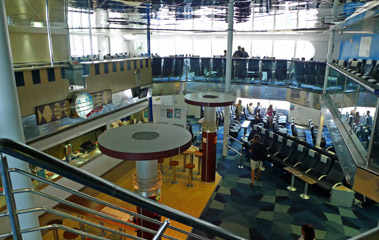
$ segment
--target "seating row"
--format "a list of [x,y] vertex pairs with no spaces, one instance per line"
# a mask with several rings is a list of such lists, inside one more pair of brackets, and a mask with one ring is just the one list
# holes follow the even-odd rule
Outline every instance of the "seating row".
[[369,83],[375,84],[379,84],[379,61],[375,63],[375,60],[367,59],[369,60],[360,59],[356,60],[352,59],[349,59],[349,61],[341,60],[335,61],[333,64],[338,67],[343,69],[368,82]]
[[344,179],[344,174],[335,154],[320,148],[310,148],[301,142],[297,142],[293,140],[280,135],[263,128],[259,128],[255,124],[251,133],[249,139],[253,137],[256,133],[261,136],[261,142],[267,150],[267,161],[272,162],[274,166],[281,168],[290,167],[294,168],[301,173],[311,178],[316,181],[316,187],[322,191],[323,195],[328,196],[333,188],[341,184]]

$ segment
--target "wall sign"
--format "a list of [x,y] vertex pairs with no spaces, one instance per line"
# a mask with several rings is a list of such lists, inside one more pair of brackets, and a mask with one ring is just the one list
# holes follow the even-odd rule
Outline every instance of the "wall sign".
[[[37,125],[41,125],[47,123],[59,120],[63,118],[68,117],[73,114],[78,117],[85,118],[89,117],[92,113],[99,112],[104,108],[102,106],[112,103],[112,93],[110,89],[93,93],[79,92],[74,94],[73,98],[70,100],[65,100],[57,102],[47,104],[36,107],[37,121]],[[92,98],[92,109],[90,106],[86,106],[87,110],[85,111],[84,104],[85,98],[81,100],[79,105],[78,101],[78,95],[82,94],[82,97],[79,97],[80,100],[83,96],[87,96],[88,99]],[[75,110],[76,108],[80,108],[79,115]],[[75,105],[75,101],[77,101],[77,106],[72,106]],[[85,116],[85,112],[87,113]]]
[[71,107],[73,114],[77,117],[81,118],[86,119],[88,114],[92,111],[94,107],[94,103],[93,98],[89,93],[82,91],[84,92],[79,92],[74,94],[71,101]]
[[369,57],[370,55],[370,51],[371,47],[372,37],[361,37],[361,39],[359,49],[359,57]]

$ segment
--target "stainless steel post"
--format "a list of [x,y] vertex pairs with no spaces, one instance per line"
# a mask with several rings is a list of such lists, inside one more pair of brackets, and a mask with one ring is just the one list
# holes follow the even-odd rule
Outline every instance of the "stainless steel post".
[[12,189],[10,175],[8,171],[8,165],[5,157],[1,154],[0,155],[0,165],[1,177],[3,188],[3,192],[5,193],[5,197],[9,216],[11,228],[12,229],[13,239],[17,240],[22,239],[19,220],[16,211],[16,205]]
[[94,61],[93,56],[93,51],[92,34],[91,17],[91,4],[90,0],[87,1],[88,5],[88,13],[89,29],[90,45],[90,54],[91,52],[90,57],[92,63]]
[[[231,91],[231,83],[232,61],[232,55],[233,37],[234,5],[234,0],[229,0],[228,7],[228,36],[227,45],[226,66],[225,91],[227,93]],[[224,125],[223,146],[223,156],[227,156],[228,154],[228,143],[229,125],[230,121],[229,117],[230,113],[230,108],[231,107],[227,106],[224,111]]]
[[49,13],[48,0],[45,0],[45,4],[46,20],[46,24],[48,36],[49,49],[50,59],[51,66],[55,65],[54,64],[53,49],[52,41],[51,30],[49,15]]
[[[332,57],[334,49],[335,30],[333,27],[330,31],[329,36],[328,48],[327,59],[327,63],[329,63],[329,65],[332,61]],[[324,95],[326,93],[328,77],[330,69],[330,68],[327,64],[326,68],[324,80],[323,91]]]

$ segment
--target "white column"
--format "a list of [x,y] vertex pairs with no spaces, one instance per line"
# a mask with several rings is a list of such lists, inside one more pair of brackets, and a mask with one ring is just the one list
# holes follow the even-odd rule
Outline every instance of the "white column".
[[[4,1],[0,1],[0,67],[0,107],[1,111],[0,118],[0,138],[8,138],[20,142],[24,142],[24,138],[18,99],[14,75],[13,64],[10,45],[5,7]],[[23,194],[15,195],[17,209],[25,209],[35,207],[33,194]],[[32,184],[30,178],[24,176],[19,174],[11,174],[12,185],[14,189],[28,188],[32,188]],[[38,218],[36,213],[31,214],[24,214],[19,219],[21,228],[23,229],[35,227],[39,226]],[[9,168],[18,168],[30,172],[29,164],[9,156],[7,156]],[[39,231],[22,235],[24,239],[41,239],[41,235]],[[1,229],[5,228],[7,232],[11,229],[1,222]]]
[[[226,68],[225,89],[225,93],[229,93],[231,89],[231,80],[232,64],[232,60],[233,32],[234,10],[234,0],[229,0],[228,7],[228,30],[227,49]],[[230,120],[229,116],[230,114],[230,108],[228,105],[226,108],[225,106],[224,117],[224,125],[223,146],[223,156],[227,156],[228,154],[228,147],[227,149],[228,141],[229,126]]]

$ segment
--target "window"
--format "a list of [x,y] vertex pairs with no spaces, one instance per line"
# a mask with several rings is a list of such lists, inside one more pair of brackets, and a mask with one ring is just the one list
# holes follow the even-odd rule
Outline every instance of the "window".
[[48,80],[50,82],[54,82],[55,80],[55,75],[54,68],[49,68],[48,70],[47,68]]
[[202,57],[211,57],[211,40],[207,39],[203,40],[193,40],[193,54]]
[[32,70],[32,76],[33,84],[37,84],[41,83],[40,75],[40,71],[38,70]]
[[17,87],[23,86],[25,85],[24,78],[22,70],[21,72],[15,72],[15,76],[16,84]]
[[273,41],[271,40],[252,40],[252,52],[250,57],[254,56],[254,57],[258,56],[259,57],[263,57],[265,56],[272,57],[272,47]]
[[294,55],[295,49],[295,41],[293,40],[275,40],[274,43],[274,48],[273,57],[275,57],[277,59],[292,59]]
[[296,43],[296,52],[295,57],[300,59],[303,57],[308,60],[311,58],[313,58],[315,54],[315,49],[314,45],[310,41],[298,40]]

